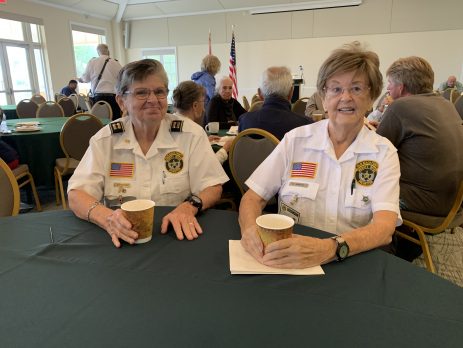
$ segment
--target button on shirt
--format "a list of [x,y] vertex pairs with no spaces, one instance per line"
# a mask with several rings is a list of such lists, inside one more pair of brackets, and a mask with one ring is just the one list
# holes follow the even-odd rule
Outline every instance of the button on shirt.
[[[68,192],[73,189],[82,190],[99,200],[103,198],[110,200],[120,197],[135,197],[139,199],[151,199],[159,205],[175,206],[181,203],[191,194],[197,194],[209,186],[226,183],[228,178],[214,154],[204,130],[193,122],[178,116],[167,114],[162,121],[156,138],[145,156],[137,142],[129,116],[120,120],[123,124],[125,132],[112,134],[109,125],[100,130],[90,141],[89,147],[70,180],[69,179]],[[175,120],[183,120],[182,132],[171,132],[171,123]]]
[[116,59],[110,58],[104,70],[101,78],[97,86],[98,77],[103,67],[106,60],[110,56],[102,55],[96,58],[93,58],[89,61],[83,74],[81,78],[84,82],[91,82],[91,89],[93,93],[108,93],[115,94],[115,87],[117,80],[118,74],[122,67],[120,63]]
[[267,201],[277,193],[279,194],[280,213],[289,210],[281,207],[289,207],[292,217],[297,217],[297,223],[338,234],[366,225],[371,221],[374,212],[382,210],[392,211],[398,214],[397,226],[401,224],[399,205],[399,185],[400,171],[397,150],[388,140],[363,127],[354,141],[340,158],[336,158],[333,145],[328,135],[328,120],[323,120],[311,125],[300,127],[288,133],[272,153],[256,170],[246,182],[246,185]]

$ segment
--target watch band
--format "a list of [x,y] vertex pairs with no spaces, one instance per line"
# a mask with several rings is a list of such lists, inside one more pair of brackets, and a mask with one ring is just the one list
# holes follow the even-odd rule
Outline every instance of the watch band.
[[202,210],[202,206],[203,206],[201,198],[195,195],[190,195],[185,201],[190,203],[190,204],[198,209],[196,216],[200,214]]

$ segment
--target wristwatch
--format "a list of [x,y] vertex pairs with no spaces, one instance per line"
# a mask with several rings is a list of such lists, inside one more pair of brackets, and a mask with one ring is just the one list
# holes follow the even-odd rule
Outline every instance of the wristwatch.
[[335,236],[331,238],[336,241],[337,245],[336,253],[337,261],[342,261],[349,256],[349,247],[345,240],[341,237],[339,236]]
[[201,198],[195,195],[190,195],[185,201],[185,202],[189,202],[190,204],[198,209],[196,215],[199,215],[202,209],[203,204]]

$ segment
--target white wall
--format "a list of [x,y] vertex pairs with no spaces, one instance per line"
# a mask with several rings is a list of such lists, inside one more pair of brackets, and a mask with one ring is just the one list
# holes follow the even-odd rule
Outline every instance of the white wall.
[[463,11],[463,1],[456,0],[365,0],[361,6],[355,7],[252,16],[245,12],[137,21],[132,23],[131,38],[131,47],[127,52],[128,61],[139,59],[143,48],[167,47],[177,46],[179,81],[190,79],[191,74],[199,69],[201,59],[207,52],[207,40],[209,28],[212,32],[213,53],[219,57],[222,63],[221,75],[227,75],[232,23],[235,27],[238,79],[238,84],[240,95],[252,96],[257,89],[261,72],[267,67],[273,65],[287,65],[294,74],[299,74],[299,64],[304,68],[305,85],[302,87],[301,96],[309,96],[314,90],[319,66],[331,51],[345,43],[355,40],[365,43],[380,56],[382,72],[397,58],[412,55],[419,55],[429,60],[435,72],[435,87],[453,73],[463,81],[463,48],[460,44],[463,31],[463,21],[460,16]]

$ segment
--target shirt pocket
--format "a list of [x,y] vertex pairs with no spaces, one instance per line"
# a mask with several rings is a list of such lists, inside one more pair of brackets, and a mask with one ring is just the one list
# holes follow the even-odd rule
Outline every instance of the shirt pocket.
[[175,201],[181,202],[189,196],[190,192],[189,176],[188,173],[181,173],[183,174],[169,175],[163,178],[163,182],[160,187],[160,194],[167,197],[169,201],[175,196]]
[[299,219],[299,224],[306,225],[313,225],[315,220],[316,206],[316,199],[319,187],[319,184],[315,182],[292,180],[288,180],[285,184],[280,192],[280,201],[297,211],[300,214]]
[[351,223],[353,227],[361,227],[367,225],[370,221],[372,217],[372,208],[371,204],[372,194],[372,189],[360,187],[361,188],[355,188],[353,191],[347,190],[345,199],[345,203],[346,217]]

